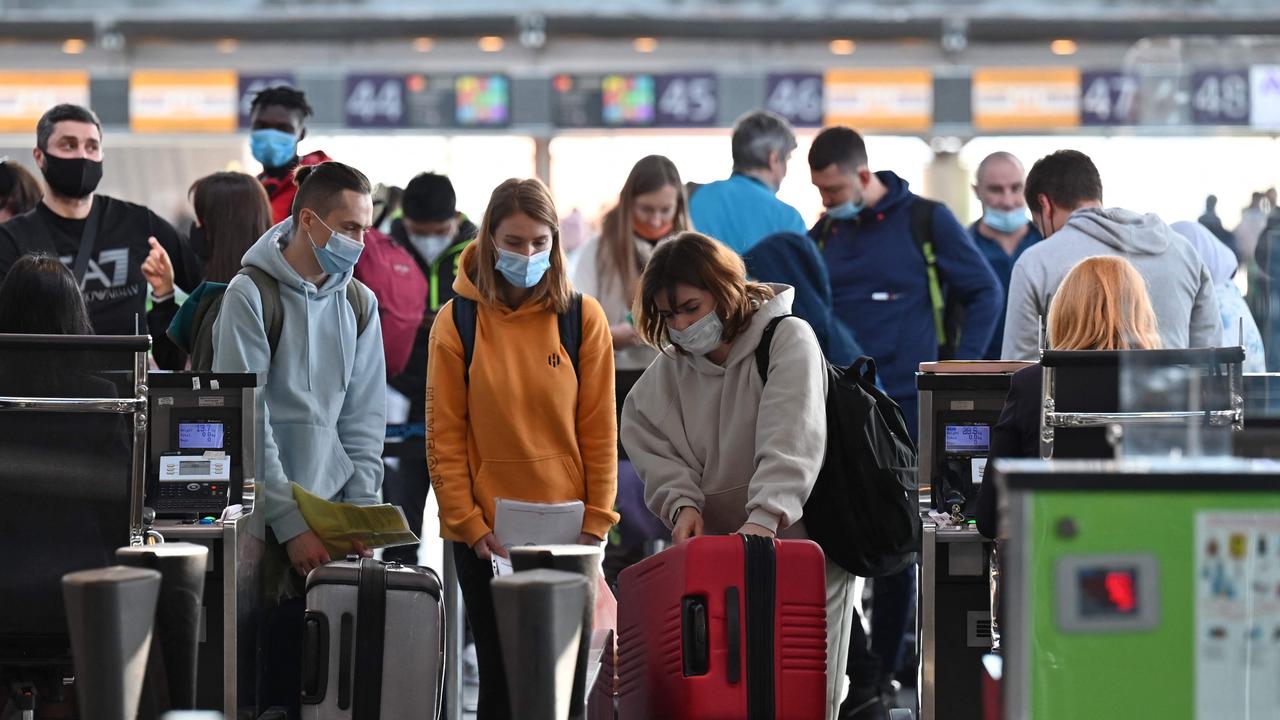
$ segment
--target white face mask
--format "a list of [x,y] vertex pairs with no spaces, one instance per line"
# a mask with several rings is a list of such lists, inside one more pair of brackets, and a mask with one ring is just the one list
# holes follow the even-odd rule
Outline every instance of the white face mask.
[[722,344],[723,324],[714,310],[683,330],[677,330],[668,326],[667,330],[669,336],[673,342],[690,354],[699,356],[709,354]]
[[414,248],[428,263],[432,263],[448,248],[452,238],[447,235],[421,235],[409,234],[408,239]]

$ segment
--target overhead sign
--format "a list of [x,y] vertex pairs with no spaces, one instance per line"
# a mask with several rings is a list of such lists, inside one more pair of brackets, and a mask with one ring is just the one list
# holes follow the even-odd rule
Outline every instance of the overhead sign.
[[347,76],[344,106],[345,125],[354,128],[403,128],[407,122],[405,95],[405,75],[362,74]]
[[1248,125],[1250,118],[1250,84],[1249,69],[1197,71],[1192,75],[1191,98],[1191,121],[1198,125]]
[[602,108],[603,100],[601,76],[580,76],[561,74],[552,78],[553,119],[557,127],[566,128],[590,128],[602,126],[604,122]]
[[845,69],[828,71],[824,78],[825,123],[851,126],[856,129],[896,130],[913,131],[926,130],[932,126],[933,112],[933,75],[927,69]]
[[980,68],[974,71],[972,79],[972,115],[974,127],[981,130],[999,130],[1020,129],[1029,130],[1077,127],[1081,120],[1081,75],[1077,68]]
[[1081,77],[1080,116],[1081,124],[1087,126],[1105,126],[1134,125],[1137,119],[1139,85],[1137,78],[1128,73],[1117,71],[1096,71],[1083,73]]
[[657,106],[656,125],[663,127],[708,127],[716,125],[719,110],[718,81],[717,76],[707,73],[683,73],[657,76],[656,87]]
[[0,76],[0,132],[16,132],[25,133],[34,131],[39,119],[47,110],[56,105],[66,103],[89,106],[89,72],[80,71],[1,71]]
[[277,73],[275,74],[239,74],[239,92],[238,119],[239,127],[247,129],[250,125],[250,115],[254,98],[261,92],[269,88],[281,86],[296,87],[295,77],[289,73]]
[[238,75],[232,70],[140,70],[132,73],[129,88],[130,127],[135,132],[233,132],[238,128],[240,87]]
[[655,123],[657,113],[655,80],[653,75],[645,74],[615,74],[605,76],[602,81],[602,118],[605,125],[613,127],[648,127]]
[[788,73],[786,74],[769,74],[766,83],[766,109],[776,113],[787,119],[794,127],[822,127],[824,118],[824,87],[823,76],[818,73]]
[[1280,65],[1255,65],[1250,69],[1251,103],[1250,121],[1252,126],[1259,129],[1280,130]]
[[510,81],[506,76],[498,74],[485,74],[481,75],[459,75],[454,79],[455,121],[459,127],[504,127],[510,124],[511,118],[510,95]]

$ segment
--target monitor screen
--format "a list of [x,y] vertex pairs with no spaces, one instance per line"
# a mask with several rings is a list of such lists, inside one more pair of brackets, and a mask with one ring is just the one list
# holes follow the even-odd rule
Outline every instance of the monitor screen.
[[194,449],[199,450],[224,450],[224,425],[219,422],[183,422],[178,424],[178,448],[182,450]]
[[990,444],[990,426],[978,424],[947,424],[945,428],[945,452],[950,453],[977,454],[987,454]]
[[1085,617],[1125,617],[1137,615],[1139,609],[1138,580],[1139,572],[1136,567],[1085,567],[1078,572],[1077,579],[1081,615]]

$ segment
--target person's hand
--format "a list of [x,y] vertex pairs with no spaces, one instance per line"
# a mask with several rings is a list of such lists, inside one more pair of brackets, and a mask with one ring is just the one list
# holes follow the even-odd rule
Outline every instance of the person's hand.
[[771,539],[777,537],[775,532],[763,526],[753,523],[747,522],[735,533],[742,535],[753,535],[766,537]]
[[152,289],[153,297],[163,297],[173,293],[174,289],[174,271],[168,253],[155,237],[149,237],[148,242],[151,249],[141,268],[142,273]]
[[703,534],[703,520],[699,511],[695,508],[686,506],[677,514],[675,525],[672,534],[672,544],[680,544],[692,538]]
[[305,578],[313,570],[330,561],[331,557],[318,536],[310,529],[286,542],[286,550],[291,564],[297,573]]
[[373,558],[373,551],[365,546],[358,540],[352,540],[353,553],[365,558]]
[[627,348],[640,345],[642,341],[635,328],[629,323],[624,322],[610,326],[610,330],[615,348]]
[[493,533],[488,533],[473,545],[472,549],[479,558],[486,561],[491,561],[493,556],[508,557],[508,552],[498,542]]
[[599,547],[603,541],[599,538],[589,533],[582,532],[578,537],[577,544],[589,546],[594,546]]

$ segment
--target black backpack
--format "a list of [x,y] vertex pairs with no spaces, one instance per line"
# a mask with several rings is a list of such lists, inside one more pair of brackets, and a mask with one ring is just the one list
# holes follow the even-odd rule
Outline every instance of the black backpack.
[[[464,350],[464,380],[469,384],[469,372],[474,354],[478,306],[476,301],[457,295],[450,301],[452,317]],[[565,349],[576,374],[580,375],[579,366],[580,349],[582,333],[582,294],[575,293],[567,310],[557,315],[557,321],[561,344]]]
[[[921,532],[916,483],[916,451],[898,405],[875,385],[875,362],[864,355],[845,370],[828,364],[829,384],[826,402],[828,438],[825,461],[804,508],[803,518],[810,538],[817,542],[830,559],[853,574],[864,577],[890,576],[914,562]],[[756,351],[756,363],[763,382],[767,382],[770,348],[777,325],[791,315],[774,318],[766,328]]]

